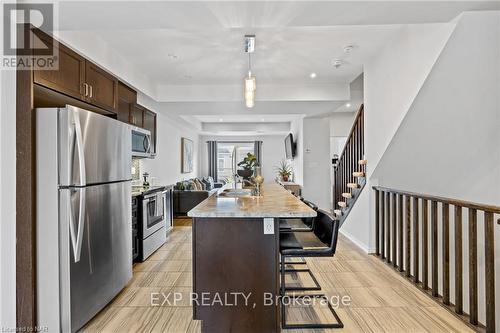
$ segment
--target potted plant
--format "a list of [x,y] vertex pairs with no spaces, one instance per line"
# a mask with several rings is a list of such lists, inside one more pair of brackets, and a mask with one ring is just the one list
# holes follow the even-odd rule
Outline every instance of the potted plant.
[[258,165],[256,156],[253,154],[249,153],[248,152],[246,156],[240,163],[239,161],[238,166],[242,168],[237,170],[238,175],[244,178],[244,179],[248,179],[252,176],[254,167]]
[[290,176],[293,172],[293,170],[288,161],[284,160],[282,160],[279,165],[279,166],[276,167],[276,171],[277,171],[279,176],[281,179],[281,180],[286,182],[288,181]]

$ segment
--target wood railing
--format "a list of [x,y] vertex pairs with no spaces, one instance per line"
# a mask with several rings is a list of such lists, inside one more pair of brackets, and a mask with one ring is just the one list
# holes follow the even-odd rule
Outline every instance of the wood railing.
[[[495,332],[495,276],[494,245],[494,224],[495,214],[500,214],[500,207],[428,195],[420,194],[375,186],[375,218],[376,254],[406,277],[479,331]],[[464,311],[463,273],[465,267],[468,274],[468,288],[469,310],[467,315]],[[478,301],[484,301],[485,325],[478,324]],[[463,244],[467,237],[468,266],[464,267]],[[478,278],[484,279],[484,298],[479,296],[478,287]],[[478,260],[478,235],[484,246],[484,254],[480,252],[482,261]],[[454,280],[454,299],[450,295],[450,278]],[[484,269],[478,275],[478,262],[484,263]],[[454,246],[450,249],[450,235],[454,240]],[[478,234],[478,226],[483,228],[483,235]],[[454,261],[450,262],[450,250]],[[454,264],[454,270],[450,270],[450,264]],[[450,222],[450,212],[454,222]],[[465,210],[467,214],[464,220]],[[449,276],[453,272],[454,276]]]
[[[362,104],[357,114],[343,150],[334,169],[333,200],[333,209],[336,209],[338,202],[343,200],[342,193],[351,192],[347,186],[348,183],[357,183],[357,179],[353,176],[353,172],[362,171],[364,172],[364,166],[358,165],[359,161],[364,159],[364,107]],[[359,169],[362,167],[363,170]]]

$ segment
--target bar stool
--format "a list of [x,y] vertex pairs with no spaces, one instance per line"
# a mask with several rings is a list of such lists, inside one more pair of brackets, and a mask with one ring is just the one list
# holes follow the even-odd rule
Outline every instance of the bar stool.
[[309,290],[307,289],[291,289],[286,287],[285,282],[285,266],[286,258],[303,257],[332,257],[336,251],[339,227],[339,220],[334,219],[325,211],[318,209],[316,218],[314,218],[313,229],[311,232],[296,232],[280,233],[280,252],[281,256],[280,271],[280,293],[282,297],[285,295],[292,298],[302,298],[307,297],[316,298],[320,298],[328,302],[328,306],[337,323],[329,323],[291,324],[287,324],[285,307],[282,302],[281,308],[282,314],[282,325],[283,329],[292,328],[300,329],[317,328],[342,328],[343,324],[325,294],[307,295],[286,295],[286,290]]
[[[285,218],[279,219],[279,224],[280,232],[284,231],[303,232],[301,231],[307,232],[311,231],[313,227],[312,225],[314,221],[313,217],[308,217],[304,218]],[[300,198],[303,202],[311,208],[316,211],[318,210],[318,206],[311,202],[302,198]]]
[[[313,228],[314,217],[309,217],[305,218],[280,219],[280,233],[293,232],[311,232]],[[309,268],[286,268],[285,272],[290,273],[288,272],[296,273],[303,272],[307,272],[310,276],[314,283],[314,287],[287,287],[287,290],[300,290],[304,291],[311,290],[322,290],[316,278],[310,270]],[[318,206],[302,197],[299,199],[311,208],[316,211],[318,210]],[[290,265],[308,265],[304,258],[300,258],[302,261],[285,262],[285,264]]]

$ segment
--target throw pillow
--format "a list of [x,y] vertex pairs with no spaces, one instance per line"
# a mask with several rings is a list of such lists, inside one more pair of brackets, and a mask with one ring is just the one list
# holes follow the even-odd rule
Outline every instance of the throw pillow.
[[202,184],[204,184],[205,188],[205,190],[209,190],[208,191],[212,190],[211,184],[210,183],[207,178],[204,177],[202,180]]

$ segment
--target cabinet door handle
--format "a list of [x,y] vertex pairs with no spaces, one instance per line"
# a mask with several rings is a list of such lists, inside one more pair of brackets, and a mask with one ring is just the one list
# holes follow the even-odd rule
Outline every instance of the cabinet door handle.
[[84,87],[84,96],[87,97],[88,95],[88,87],[89,87],[87,83],[83,83]]
[[93,87],[94,86],[90,85],[90,98],[94,97],[93,96]]

